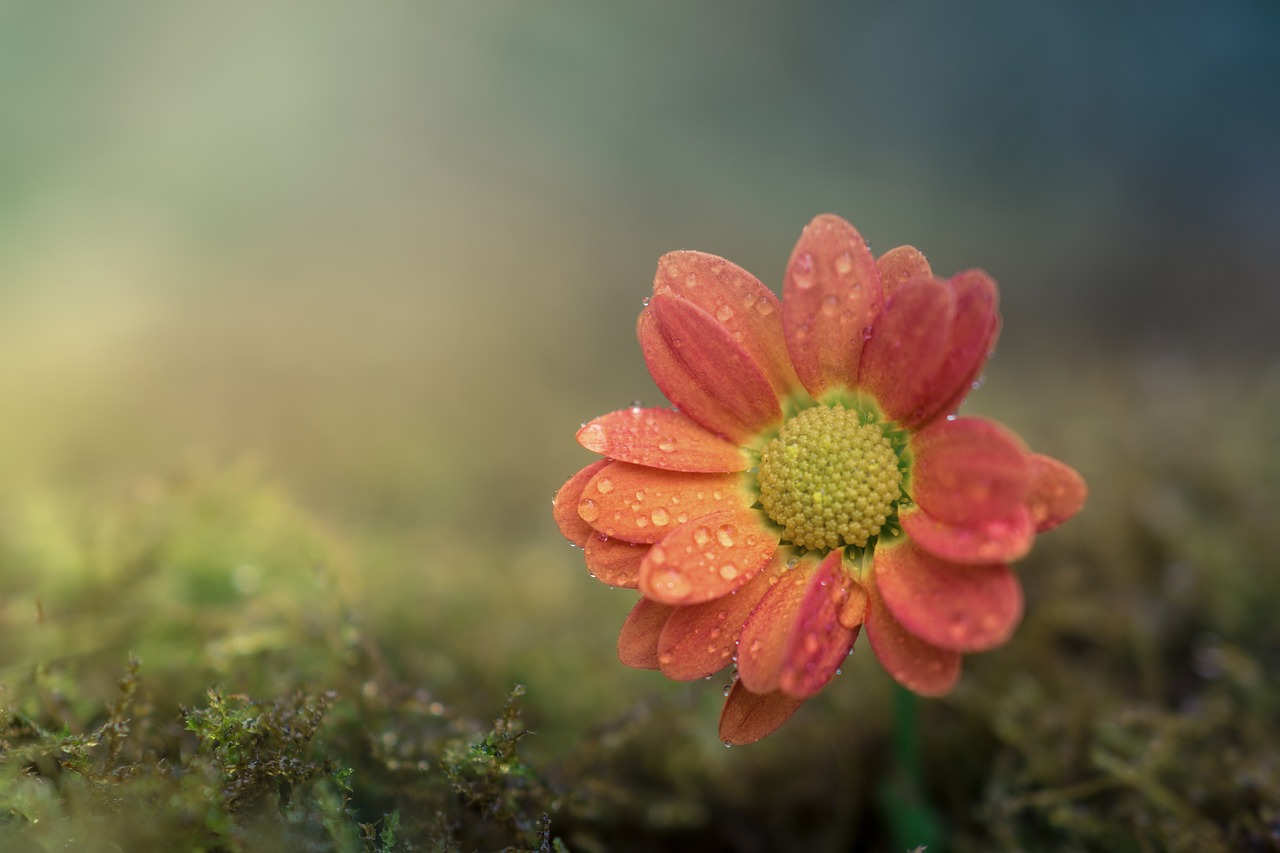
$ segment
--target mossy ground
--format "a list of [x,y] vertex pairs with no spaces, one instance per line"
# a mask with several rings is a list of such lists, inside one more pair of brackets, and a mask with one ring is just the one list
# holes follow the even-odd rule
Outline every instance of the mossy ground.
[[[571,448],[575,399],[524,402],[518,442],[496,421],[441,423],[431,407],[376,405],[377,440],[336,441],[348,412],[324,392],[314,410],[337,413],[264,462],[225,453],[147,454],[129,406],[85,429],[86,408],[56,429],[19,416],[6,453],[16,474],[0,490],[0,843],[7,850],[906,850],[926,842],[931,850],[1263,851],[1280,849],[1280,643],[1274,624],[1280,597],[1280,452],[1280,375],[1276,368],[1064,353],[1059,360],[998,358],[968,410],[1001,418],[1040,449],[1076,464],[1093,490],[1085,513],[1043,539],[1019,570],[1028,590],[1027,620],[1006,648],[969,659],[960,688],[948,698],[904,706],[863,645],[841,677],[766,742],[727,750],[714,737],[722,677],[683,686],[617,664],[612,643],[632,595],[596,585],[550,523],[547,497],[586,457]],[[915,745],[894,715],[918,714]],[[181,402],[179,390],[134,389]]]

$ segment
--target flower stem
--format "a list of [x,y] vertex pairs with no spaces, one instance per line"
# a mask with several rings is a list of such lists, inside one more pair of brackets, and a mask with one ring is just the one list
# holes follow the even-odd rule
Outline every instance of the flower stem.
[[892,741],[892,767],[879,791],[879,803],[894,849],[907,850],[926,848],[932,853],[943,850],[943,823],[937,811],[927,798],[920,742],[918,696],[899,685],[894,686],[894,723]]

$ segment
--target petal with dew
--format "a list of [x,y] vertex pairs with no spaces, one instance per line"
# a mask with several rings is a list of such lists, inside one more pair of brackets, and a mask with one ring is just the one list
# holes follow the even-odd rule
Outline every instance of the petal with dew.
[[722,597],[696,605],[677,607],[666,624],[659,641],[658,652],[660,667],[664,675],[676,680],[693,680],[705,677],[722,669],[730,663],[745,621],[760,600],[785,569],[785,556],[780,552],[775,554],[766,567],[740,589]]
[[965,398],[973,389],[989,356],[995,347],[1000,327],[1000,317],[998,313],[998,292],[995,282],[986,273],[979,270],[968,270],[953,276],[948,282],[953,290],[955,308],[945,356],[928,390],[929,397],[933,404],[925,403],[926,412],[922,424],[957,411]]
[[880,271],[882,288],[885,298],[889,296],[903,283],[914,278],[932,278],[932,270],[925,256],[913,246],[905,245],[890,250],[879,257],[876,262]]
[[855,584],[842,567],[843,549],[833,551],[824,559],[809,586],[791,631],[779,676],[779,686],[783,693],[800,700],[813,695],[829,682],[852,649],[858,630],[844,627],[838,618]]
[[1053,458],[1034,453],[1029,455],[1031,470],[1031,483],[1028,499],[1028,507],[1037,532],[1050,530],[1072,517],[1082,509],[1087,497],[1088,489],[1081,475],[1071,467]]
[[653,297],[638,319],[638,335],[647,365],[656,384],[675,406],[703,427],[736,443],[742,443],[782,417],[778,397],[761,369],[732,334],[711,315],[687,300],[664,294]]
[[594,535],[594,529],[579,513],[579,506],[586,487],[590,480],[606,466],[610,464],[609,460],[600,460],[583,468],[567,480],[557,493],[553,501],[553,519],[564,536],[571,542],[580,547],[584,547],[588,539]]
[[871,595],[865,624],[868,640],[877,658],[889,675],[909,690],[923,696],[941,696],[950,692],[958,680],[961,668],[961,654],[931,645],[910,633],[896,621],[876,595]]
[[881,309],[883,298],[879,269],[862,236],[853,226],[838,216],[826,214],[814,218],[803,231],[788,262],[784,279],[782,309],[787,346],[798,377],[814,398],[833,388],[852,387],[857,381],[866,332]]
[[994,282],[982,272],[969,271],[947,280],[915,278],[902,283],[888,299],[873,327],[863,355],[858,383],[871,392],[891,419],[914,429],[956,409],[981,369],[994,342],[999,323]]
[[745,687],[753,693],[765,694],[778,689],[790,639],[811,582],[818,572],[819,562],[812,557],[805,557],[778,578],[748,617],[739,640],[738,657],[739,676]]
[[640,567],[640,589],[647,597],[670,604],[692,605],[718,598],[740,588],[761,571],[778,549],[778,536],[766,528],[759,512],[745,507],[737,507],[697,517],[678,527],[651,548]]
[[722,711],[719,726],[719,736],[725,744],[742,745],[758,741],[774,731],[790,718],[805,700],[790,697],[778,691],[761,694],[752,693],[744,687],[741,681],[737,680],[733,684]]
[[598,580],[615,587],[633,589],[638,587],[641,563],[651,546],[637,544],[604,536],[593,531],[593,535],[587,541],[584,548],[584,555],[587,568]]
[[644,544],[654,543],[685,522],[723,509],[742,506],[750,501],[740,491],[741,479],[738,475],[674,472],[620,462],[611,462],[608,466],[598,471],[586,485],[578,512],[597,531],[611,537]]
[[712,434],[681,413],[669,409],[631,407],[598,417],[584,425],[576,436],[582,447],[612,459],[665,470],[708,473],[725,473],[745,470],[750,464],[740,447]]
[[874,563],[875,580],[881,601],[901,627],[921,640],[939,648],[964,653],[989,650],[1006,642],[1020,621],[1023,611],[1023,597],[1020,583],[1009,567],[1003,564],[964,566],[946,562],[905,541],[876,551]]
[[659,668],[657,647],[662,628],[674,608],[642,597],[624,621],[617,643],[619,661],[631,668],[655,670]]
[[781,304],[777,297],[754,276],[740,267],[718,256],[694,251],[677,251],[660,258],[654,282],[654,295],[669,294],[686,300],[714,317],[742,347],[759,367],[779,398],[787,397],[799,384],[789,358],[783,333]]
[[1007,519],[1025,504],[1031,480],[1031,468],[1021,442],[999,424],[982,418],[965,417],[950,421],[938,421],[912,436],[908,448],[913,457],[909,486],[912,498],[930,517],[943,523],[964,526],[993,519]]
[[1032,548],[1035,532],[1030,513],[1025,507],[1019,507],[1003,518],[987,518],[962,524],[947,524],[932,518],[927,512],[917,509],[900,514],[900,522],[905,533],[923,549],[940,558],[960,564],[973,565],[1016,561],[1026,556]]

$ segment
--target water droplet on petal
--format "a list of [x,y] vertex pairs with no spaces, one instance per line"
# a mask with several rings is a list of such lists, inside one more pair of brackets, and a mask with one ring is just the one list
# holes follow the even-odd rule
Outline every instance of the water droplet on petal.
[[836,259],[834,263],[835,269],[838,274],[844,275],[850,272],[853,267],[853,261],[851,255],[848,251],[843,251]]
[[659,450],[665,453],[673,453],[676,449],[676,442],[674,438],[666,437],[659,441],[657,445]]
[[606,477],[597,480],[596,483],[597,490],[602,494],[609,494],[613,489],[613,481]]
[[724,580],[729,581],[735,579],[738,575],[738,569],[734,563],[726,563],[720,567],[719,574]]
[[707,545],[710,540],[710,532],[707,527],[699,526],[693,533],[693,538],[696,545],[700,547]]
[[656,526],[665,526],[670,520],[667,511],[661,508],[657,508],[650,513],[650,518]]
[[688,597],[692,589],[689,581],[678,571],[668,570],[652,580],[652,584],[655,589],[665,594],[668,599],[681,600]]
[[652,297],[646,296],[642,300],[642,304],[644,307],[648,307]]
[[734,313],[732,309],[729,305],[725,304],[719,307],[716,312],[716,318],[721,322],[728,322],[733,317]]
[[590,499],[585,499],[580,502],[578,508],[580,517],[589,523],[595,520],[599,515],[599,509],[596,503]]
[[726,524],[719,527],[716,532],[716,536],[719,543],[724,547],[731,547],[734,543],[734,537],[737,533],[736,529],[731,525]]

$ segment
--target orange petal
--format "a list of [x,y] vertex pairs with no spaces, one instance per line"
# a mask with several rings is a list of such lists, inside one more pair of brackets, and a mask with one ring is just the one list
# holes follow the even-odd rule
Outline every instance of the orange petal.
[[646,596],[665,603],[691,605],[719,598],[741,587],[762,570],[779,547],[777,535],[766,529],[759,513],[747,508],[733,508],[698,517],[678,527],[651,548],[640,567],[640,589]]
[[888,673],[907,689],[924,696],[940,696],[950,692],[958,680],[961,667],[961,656],[958,652],[942,649],[929,644],[908,632],[896,622],[877,595],[872,595],[865,625],[868,639],[877,658]]
[[674,608],[641,597],[625,620],[620,633],[617,646],[619,660],[629,667],[655,670],[659,668],[657,647],[662,628]]
[[1055,459],[1038,454],[1029,454],[1031,469],[1031,485],[1027,503],[1037,532],[1050,530],[1073,516],[1081,510],[1086,500],[1088,489],[1081,475],[1069,466]]
[[589,537],[585,545],[585,561],[588,569],[596,578],[609,585],[621,588],[636,588],[639,582],[640,564],[651,546],[636,544],[606,537],[593,531],[593,535]]
[[760,368],[778,397],[787,397],[799,384],[789,358],[783,333],[781,304],[776,296],[749,272],[718,256],[692,251],[678,251],[663,256],[659,261],[654,283],[654,294],[670,294],[686,300],[714,317],[733,337]]
[[597,531],[609,537],[651,545],[686,521],[724,509],[744,506],[750,501],[740,490],[741,479],[739,475],[673,472],[621,462],[611,462],[588,482],[579,505],[579,513]]
[[818,572],[819,564],[815,558],[802,558],[800,562],[780,577],[758,604],[746,621],[739,641],[738,656],[739,677],[746,688],[756,694],[766,694],[778,689],[790,638],[811,582]]
[[848,597],[841,608],[838,619],[844,627],[851,629],[859,628],[865,621],[868,604],[868,595],[860,584],[855,583],[850,586]]
[[776,553],[768,565],[742,588],[721,598],[696,605],[677,607],[664,627],[658,646],[658,658],[663,674],[675,680],[696,680],[718,671],[730,663],[745,621],[759,601],[785,569],[785,557]]
[[684,415],[669,409],[632,407],[604,415],[585,424],[576,435],[582,447],[612,459],[671,471],[721,473],[745,470],[750,464],[739,447],[711,434]]
[[1010,515],[1003,518],[991,518],[960,525],[950,525],[932,518],[928,513],[918,509],[900,514],[900,522],[904,531],[921,548],[942,559],[968,565],[1015,561],[1027,555],[1031,549],[1035,533],[1030,513],[1025,507],[1018,507]]
[[982,272],[973,271],[960,274],[948,280],[914,278],[903,283],[891,294],[874,325],[863,355],[858,383],[871,392],[891,419],[909,427],[917,427],[955,410],[981,369],[994,342],[999,323],[994,282]]
[[578,507],[588,482],[603,468],[609,464],[609,460],[600,460],[584,468],[567,480],[557,493],[553,500],[553,518],[563,535],[571,542],[583,548],[595,532],[590,524],[580,516]]
[[890,250],[879,257],[876,262],[880,272],[883,292],[887,298],[903,283],[914,278],[932,278],[932,271],[926,258],[920,251],[910,245],[903,245]]
[[865,242],[853,226],[836,215],[826,214],[814,218],[805,228],[792,253],[784,278],[782,307],[787,344],[796,373],[814,398],[829,389],[856,385],[865,337],[882,306],[883,296],[878,267]]
[[731,333],[710,314],[688,301],[665,293],[653,297],[639,319],[638,334],[646,362],[654,381],[673,404],[703,427],[736,443],[743,443],[782,417],[778,397],[761,369]]
[[912,498],[931,518],[946,524],[968,526],[994,519],[1007,519],[1025,504],[1031,480],[1031,468],[1020,441],[997,423],[980,418],[959,418],[952,421],[937,421],[910,438],[909,449],[913,457],[909,488]]
[[1023,610],[1023,596],[1019,580],[1006,565],[960,566],[934,557],[908,541],[877,549],[874,560],[874,573],[880,599],[902,628],[921,640],[939,648],[964,653],[988,650],[1006,642],[1020,621]]
[[719,736],[725,744],[741,745],[756,742],[774,731],[790,718],[803,702],[776,691],[765,694],[751,693],[739,680],[734,682],[722,711],[719,727]]
[[779,686],[784,694],[800,699],[812,696],[829,682],[850,652],[858,630],[845,628],[838,618],[854,584],[842,566],[843,550],[835,550],[824,559],[810,584],[791,632],[779,677]]

